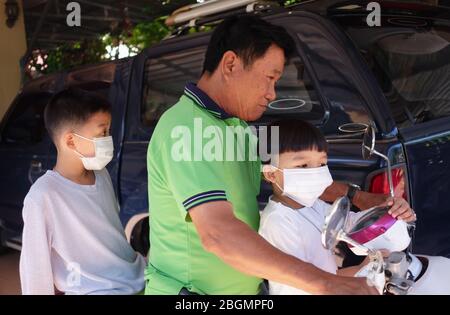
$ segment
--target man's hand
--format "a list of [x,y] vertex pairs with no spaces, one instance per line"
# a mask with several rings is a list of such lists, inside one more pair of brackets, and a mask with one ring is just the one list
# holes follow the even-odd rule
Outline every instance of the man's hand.
[[402,220],[406,222],[413,222],[417,220],[416,214],[405,199],[400,197],[395,197],[393,198],[387,195],[371,193],[360,191],[355,195],[354,204],[360,209],[368,209],[375,206],[386,206],[390,207],[389,212],[394,218]]
[[[342,276],[349,277],[353,277],[364,267],[368,264],[370,263],[370,257],[371,256],[367,255],[363,262],[358,265],[339,269],[337,272],[337,275]],[[390,254],[389,250],[383,249],[379,251],[381,251],[383,258],[387,258]]]
[[402,198],[396,197],[392,198],[389,198],[383,205],[392,207],[389,210],[389,214],[391,214],[394,218],[402,220],[406,222],[413,222],[417,220],[417,217],[415,213],[406,200]]
[[388,202],[390,197],[387,195],[375,193],[371,193],[363,191],[358,191],[355,195],[352,202],[355,206],[361,210],[365,210]]
[[[383,257],[384,258],[388,258],[391,252],[389,250],[385,249],[381,249],[378,251],[380,251]],[[367,255],[363,262],[359,265],[360,269],[366,265],[370,262],[370,255]]]

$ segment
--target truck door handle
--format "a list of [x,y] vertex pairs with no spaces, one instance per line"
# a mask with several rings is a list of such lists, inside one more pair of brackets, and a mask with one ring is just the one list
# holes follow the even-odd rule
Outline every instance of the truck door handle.
[[39,161],[32,160],[30,164],[30,171],[33,172],[41,172],[42,170],[42,163]]
[[29,170],[28,173],[28,179],[31,185],[32,184],[33,184],[35,180],[34,178],[33,180],[33,174],[38,174],[42,173],[42,164],[40,161],[32,160],[30,164]]

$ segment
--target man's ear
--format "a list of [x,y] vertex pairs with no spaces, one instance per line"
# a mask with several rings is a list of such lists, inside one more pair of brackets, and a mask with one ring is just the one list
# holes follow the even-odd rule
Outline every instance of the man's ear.
[[275,181],[275,173],[276,169],[271,165],[264,165],[263,168],[263,176],[266,181],[270,183],[274,183]]
[[222,74],[225,79],[231,78],[230,77],[236,69],[237,66],[239,62],[239,59],[235,52],[231,51],[226,51],[223,56],[220,65]]

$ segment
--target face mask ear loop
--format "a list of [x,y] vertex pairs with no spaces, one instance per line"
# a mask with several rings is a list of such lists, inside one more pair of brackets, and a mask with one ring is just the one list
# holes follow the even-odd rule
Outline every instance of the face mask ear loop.
[[[74,135],[88,141],[95,143],[95,141],[91,139],[84,137],[74,132],[73,133]],[[85,158],[85,156],[84,156],[76,150],[74,148],[74,151],[80,156],[78,157]],[[94,144],[94,151],[96,154],[96,147]]]
[[85,156],[84,156],[75,149],[71,149],[81,158],[85,158]]
[[274,183],[281,191],[283,195],[284,193],[284,192],[282,188],[277,184],[279,183],[274,182]]
[[[270,167],[274,168],[279,171],[283,173],[283,170],[273,165],[270,165]],[[280,189],[283,194],[284,194],[284,190],[274,181],[273,183]],[[284,177],[284,174],[283,175]]]
[[94,142],[94,140],[84,137],[80,135],[78,135],[78,134],[73,132],[74,136],[75,134],[76,136],[91,142]]

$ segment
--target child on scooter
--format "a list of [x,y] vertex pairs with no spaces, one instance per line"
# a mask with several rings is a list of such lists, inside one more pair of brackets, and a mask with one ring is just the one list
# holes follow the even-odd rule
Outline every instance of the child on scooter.
[[[279,127],[279,152],[271,157],[270,165],[264,165],[263,172],[265,180],[272,184],[273,194],[269,199],[268,204],[262,212],[259,233],[273,245],[281,250],[328,272],[345,276],[352,276],[369,262],[367,258],[361,265],[339,269],[332,251],[324,248],[321,242],[321,231],[330,205],[319,199],[325,190],[333,181],[327,165],[327,142],[319,130],[307,122],[298,120],[286,120],[272,124]],[[269,281],[269,294],[308,294],[310,293],[279,283]],[[401,203],[396,208],[395,216],[400,217],[407,221],[415,221],[415,214],[404,199],[394,199],[394,203]],[[354,221],[359,214],[351,213],[349,218],[350,222]]]

